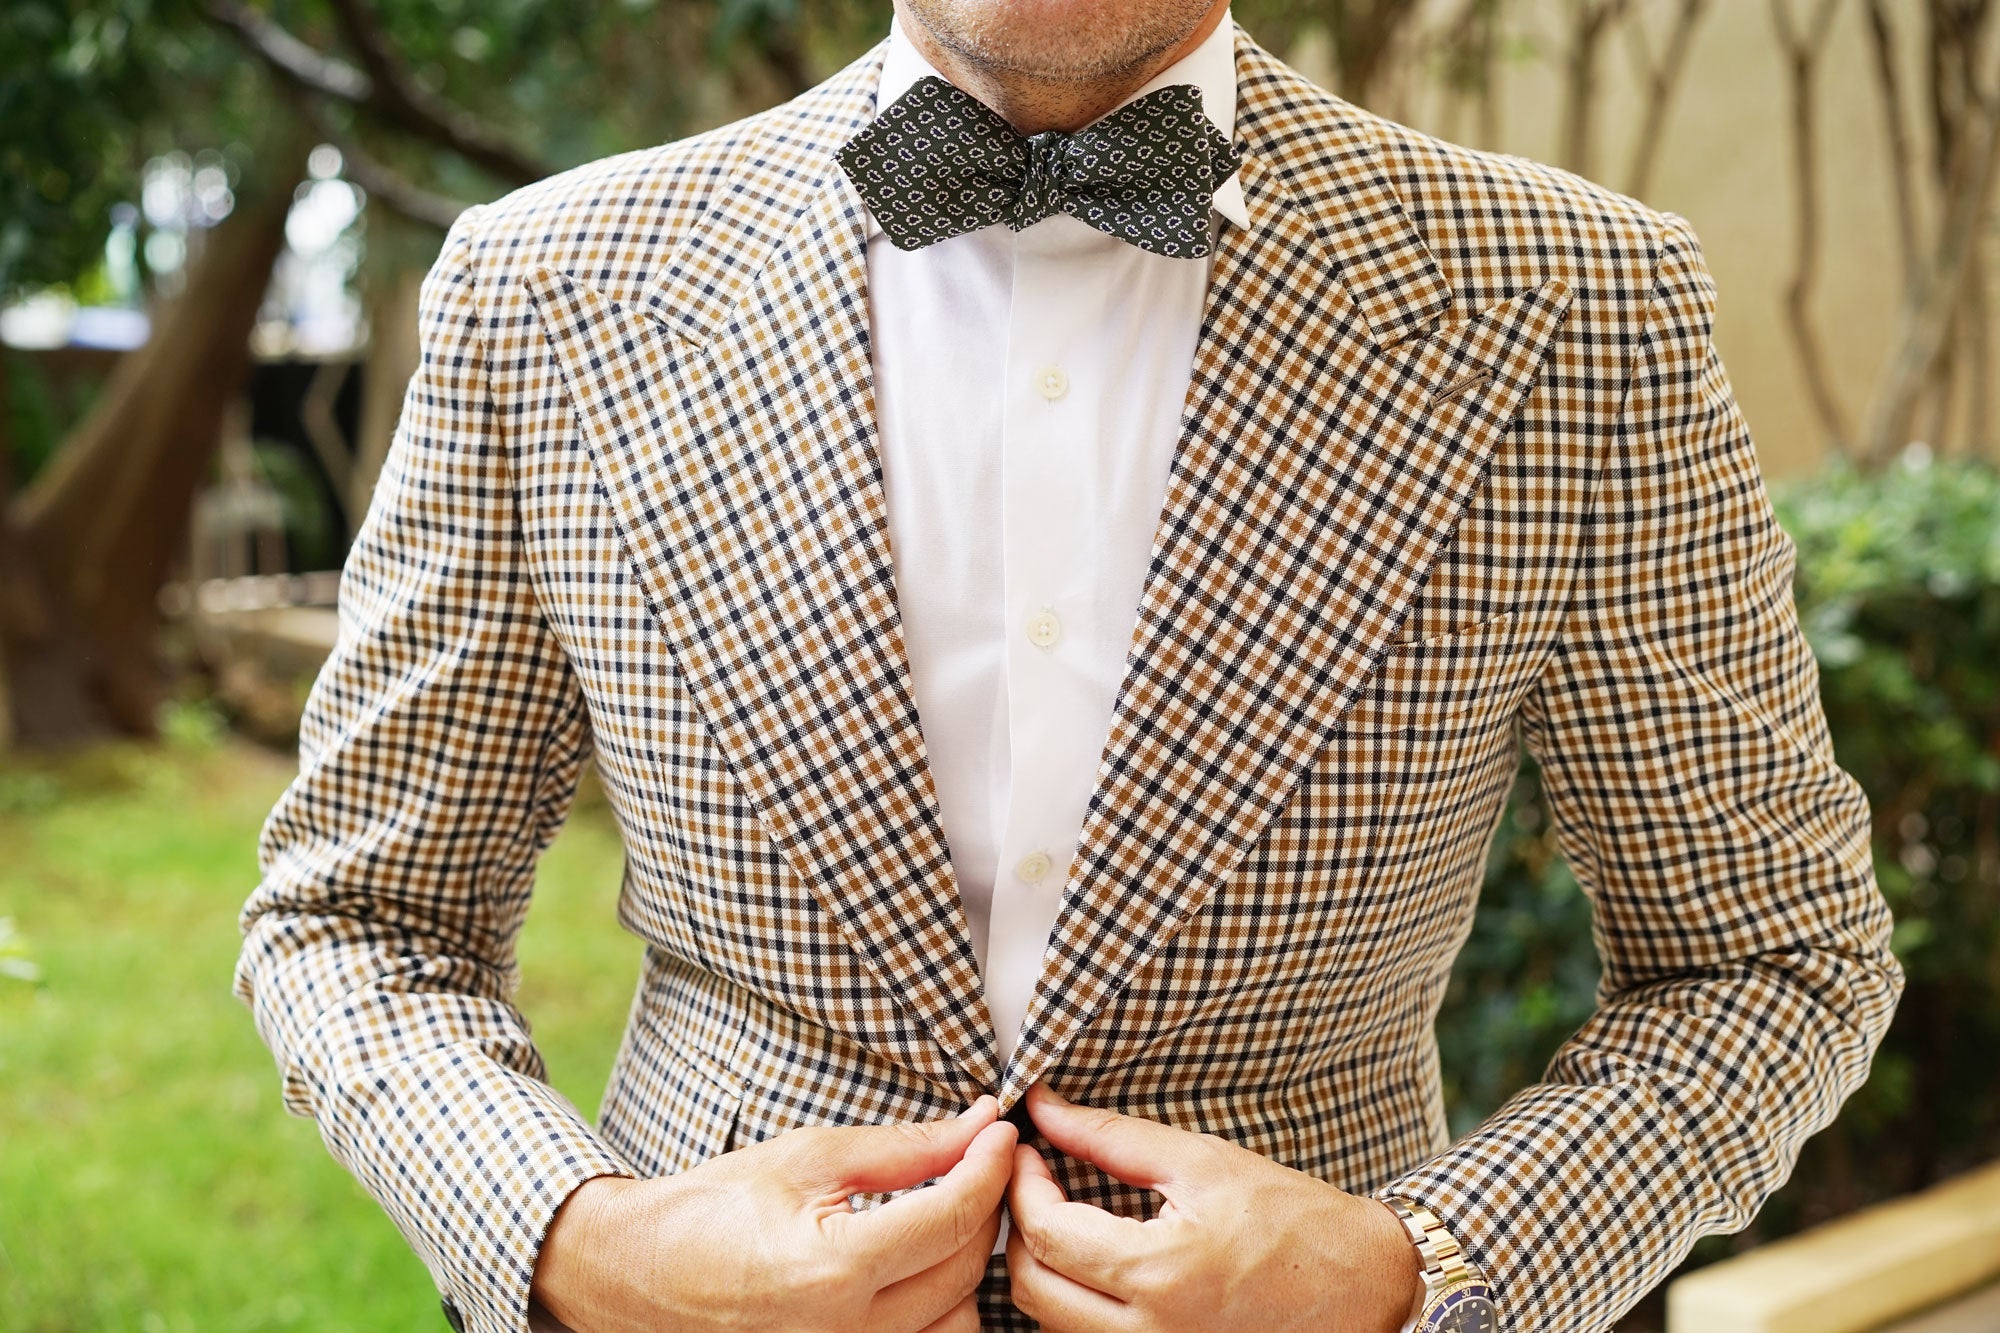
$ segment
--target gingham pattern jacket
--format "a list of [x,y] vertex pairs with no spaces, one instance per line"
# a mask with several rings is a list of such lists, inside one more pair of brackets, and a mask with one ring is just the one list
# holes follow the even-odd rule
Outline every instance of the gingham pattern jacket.
[[[1355,1193],[1399,1192],[1431,1206],[1496,1286],[1505,1333],[1594,1333],[1664,1278],[1703,1233],[1741,1229],[1864,1076],[1904,984],[1872,866],[1866,797],[1836,762],[1790,590],[1796,549],[1774,519],[1746,427],[1710,338],[1716,290],[1689,222],[1551,166],[1442,142],[1324,92],[1235,28],[1247,228],[1222,227],[1171,480],[1093,795],[1019,1045],[1002,1068],[947,851],[904,653],[874,434],[862,203],[831,153],[867,121],[886,38],[821,84],[774,108],[675,142],[590,163],[468,211],[452,229],[421,298],[422,363],[341,584],[339,639],[306,704],[298,776],[267,819],[235,984],[282,1069],[283,1097],[380,1202],[431,1271],[453,1323],[485,1333],[526,1328],[532,1266],[552,1211],[587,1176],[669,1174],[795,1126],[932,1119],[991,1091],[1008,1112],[1037,1078],[1076,1100],[1215,1134]],[[1540,763],[1564,852],[1593,905],[1599,1006],[1544,1071],[1457,1142],[1448,1134],[1433,1025],[1523,742]],[[515,945],[538,856],[563,822],[585,759],[594,761],[628,849],[618,920],[646,946],[629,1024],[595,1125],[551,1087],[515,995]],[[1030,1132],[1070,1197],[1141,1218],[1159,1204]],[[1010,1304],[1003,1252],[980,1288],[987,1328],[1035,1328]]]

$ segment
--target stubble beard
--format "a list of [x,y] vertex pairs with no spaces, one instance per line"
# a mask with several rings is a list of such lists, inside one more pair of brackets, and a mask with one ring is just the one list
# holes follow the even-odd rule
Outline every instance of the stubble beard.
[[1141,7],[1130,0],[1086,4],[1004,0],[903,0],[932,38],[978,75],[1007,90],[1024,105],[1034,105],[1039,91],[1058,97],[1074,97],[1078,92],[1124,84],[1191,35],[1212,7],[1211,0],[1161,0]]

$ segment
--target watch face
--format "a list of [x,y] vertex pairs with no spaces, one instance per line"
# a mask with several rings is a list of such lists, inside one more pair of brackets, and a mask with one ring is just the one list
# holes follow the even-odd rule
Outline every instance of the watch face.
[[1471,1283],[1460,1286],[1449,1292],[1427,1312],[1427,1317],[1420,1327],[1422,1333],[1498,1333],[1497,1311],[1484,1284]]

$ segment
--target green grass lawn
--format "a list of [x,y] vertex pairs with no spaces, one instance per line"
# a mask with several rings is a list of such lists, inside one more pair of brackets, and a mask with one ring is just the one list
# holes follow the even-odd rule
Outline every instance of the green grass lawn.
[[[327,1152],[313,1123],[284,1113],[275,1064],[229,985],[240,939],[236,915],[258,878],[254,845],[263,818],[291,775],[288,758],[196,732],[159,747],[109,745],[54,763],[0,765],[0,917],[11,916],[42,976],[35,984],[0,977],[0,1328],[10,1333],[74,1333],[81,1330],[438,1330],[446,1327],[427,1273],[379,1207]],[[568,827],[546,858],[522,944],[522,1004],[558,1087],[594,1116],[638,972],[641,946],[613,920],[622,854],[616,829],[594,786],[587,784]]]

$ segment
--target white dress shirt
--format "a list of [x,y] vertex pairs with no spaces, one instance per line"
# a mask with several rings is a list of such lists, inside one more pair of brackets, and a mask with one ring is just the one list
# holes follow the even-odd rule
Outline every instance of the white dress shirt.
[[[870,216],[867,263],[876,410],[897,590],[921,726],[952,860],[1004,1062],[1013,1050],[1061,898],[1126,662],[1187,391],[1211,259],[1158,257],[1059,212],[1015,233],[1002,221],[911,252],[897,249]],[[1208,38],[1125,100],[1177,82],[1199,84],[1205,114],[1232,139],[1236,98],[1232,19],[1227,10]],[[879,112],[922,76],[937,73],[893,18],[875,104]],[[1248,224],[1239,183],[1234,175],[1215,193],[1215,209],[1239,226]]]

